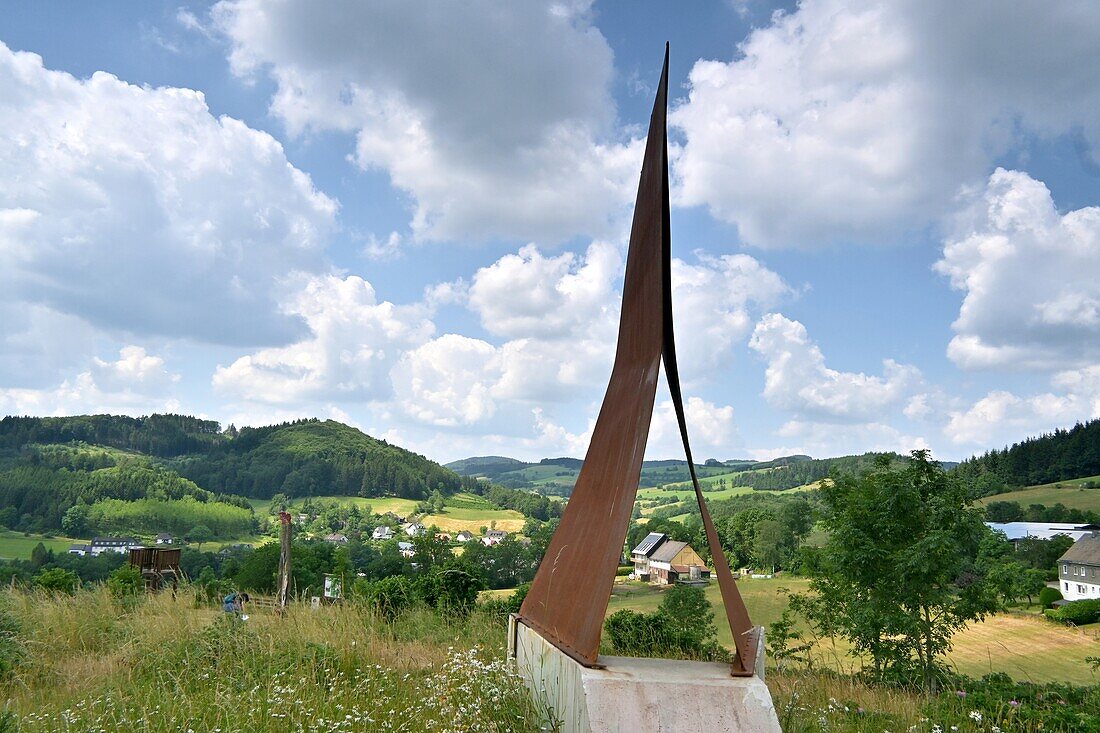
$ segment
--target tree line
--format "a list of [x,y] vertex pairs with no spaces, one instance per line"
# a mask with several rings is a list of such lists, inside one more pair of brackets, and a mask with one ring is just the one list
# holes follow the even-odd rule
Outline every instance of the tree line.
[[964,461],[954,471],[965,481],[979,488],[984,496],[1005,491],[1010,487],[1017,487],[1055,482],[1100,474],[1100,418],[1083,423],[1078,423],[1071,429],[1061,429],[1034,438],[1030,438],[999,450],[992,450]]

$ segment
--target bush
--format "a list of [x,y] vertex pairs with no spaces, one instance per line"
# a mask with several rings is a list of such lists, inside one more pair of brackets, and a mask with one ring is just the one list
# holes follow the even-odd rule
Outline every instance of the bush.
[[369,584],[366,590],[367,603],[382,617],[388,621],[392,621],[405,610],[413,604],[415,597],[411,582],[405,576],[390,576]]
[[485,584],[477,569],[471,565],[460,560],[452,560],[441,566],[435,566],[417,576],[413,584],[415,595],[427,605],[443,612],[466,616],[475,607],[479,591],[485,588]]
[[1042,608],[1046,609],[1051,608],[1055,601],[1064,599],[1061,593],[1057,588],[1044,587],[1039,594],[1039,603]]
[[672,622],[668,616],[659,613],[647,614],[623,609],[612,614],[606,619],[604,628],[615,651],[625,655],[651,656],[666,652],[672,648],[675,635]]
[[140,572],[137,568],[128,565],[119,568],[112,572],[107,581],[107,587],[112,596],[119,599],[139,595],[144,591],[144,582]]
[[1069,602],[1058,608],[1044,611],[1047,617],[1064,624],[1071,625],[1082,625],[1092,623],[1100,619],[1100,599],[1089,599]]
[[50,568],[39,573],[35,578],[35,585],[44,590],[57,593],[74,594],[80,578],[73,572],[62,568]]

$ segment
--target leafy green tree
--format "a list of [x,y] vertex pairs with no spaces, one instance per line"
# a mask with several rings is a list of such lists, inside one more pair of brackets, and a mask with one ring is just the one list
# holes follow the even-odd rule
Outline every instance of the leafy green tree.
[[30,559],[32,567],[40,568],[50,561],[50,553],[42,542],[38,542],[32,549]]
[[982,539],[987,533],[981,510],[970,507],[971,496],[960,479],[948,474],[923,451],[913,451],[911,460],[898,469],[885,459],[861,477],[839,476],[819,489],[824,508],[822,521],[829,537],[812,565],[811,595],[804,599],[809,618],[823,635],[838,635],[851,643],[852,653],[870,658],[870,673],[879,680],[920,683],[927,688],[936,688],[943,672],[941,662],[954,633],[993,610],[996,604],[984,582],[965,572],[972,566]]
[[133,566],[127,565],[119,568],[112,572],[107,581],[108,589],[112,596],[119,599],[140,595],[144,590],[144,581],[139,570]]
[[205,525],[200,524],[193,527],[187,534],[187,539],[196,544],[201,552],[202,543],[211,541],[214,537],[213,531]]
[[714,623],[714,612],[702,588],[694,586],[675,584],[666,591],[659,607],[659,611],[670,619],[675,634],[682,647],[702,647],[705,643],[716,641],[716,629]]
[[80,537],[87,533],[88,529],[87,518],[88,520],[88,506],[82,503],[78,503],[69,508],[65,513],[62,519],[61,526],[62,530],[70,537]]
[[1028,568],[1024,570],[1019,583],[1019,593],[1027,597],[1029,608],[1033,603],[1033,597],[1038,596],[1046,587],[1046,573],[1041,570],[1032,568]]
[[79,583],[79,578],[73,571],[57,567],[44,570],[37,575],[34,581],[36,586],[46,591],[73,595]]

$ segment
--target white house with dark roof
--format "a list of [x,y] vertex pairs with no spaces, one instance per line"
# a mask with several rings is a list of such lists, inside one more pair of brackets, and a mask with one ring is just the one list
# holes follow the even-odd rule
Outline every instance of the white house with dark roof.
[[1063,598],[1068,601],[1100,598],[1100,532],[1094,532],[1077,540],[1059,560],[1059,583]]
[[68,550],[68,554],[83,556],[90,554],[91,550],[91,545],[86,543],[73,543]]
[[387,526],[379,526],[374,529],[372,533],[372,539],[378,541],[383,541],[391,539],[394,535],[393,530]]
[[107,552],[112,552],[120,554],[128,554],[130,549],[144,546],[135,539],[131,537],[94,537],[90,546],[90,555],[97,556]]
[[506,531],[494,529],[489,529],[481,540],[485,546],[493,546],[498,544],[508,537],[508,533]]
[[155,545],[169,545],[173,544],[175,540],[173,535],[169,533],[160,533],[155,536]]

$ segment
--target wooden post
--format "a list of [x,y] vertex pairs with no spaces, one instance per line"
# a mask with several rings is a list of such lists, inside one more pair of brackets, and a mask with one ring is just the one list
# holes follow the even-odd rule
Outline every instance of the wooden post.
[[280,557],[276,599],[276,609],[280,614],[285,612],[288,602],[291,573],[291,554],[292,516],[284,509],[279,513],[281,550]]

